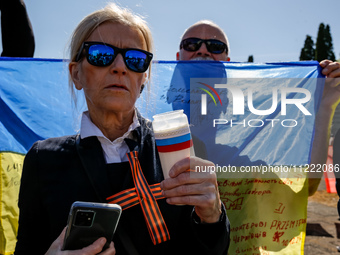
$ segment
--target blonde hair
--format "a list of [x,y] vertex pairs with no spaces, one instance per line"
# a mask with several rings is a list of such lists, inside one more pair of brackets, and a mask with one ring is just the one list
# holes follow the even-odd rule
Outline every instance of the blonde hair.
[[[90,14],[84,18],[78,25],[74,31],[72,35],[70,44],[69,48],[70,56],[70,61],[75,62],[78,53],[83,43],[94,31],[97,28],[102,24],[106,22],[111,22],[121,24],[135,29],[141,32],[146,44],[146,50],[153,53],[153,41],[151,31],[148,26],[146,21],[139,15],[135,14],[128,9],[119,7],[119,6],[113,3],[110,3],[102,9],[96,11]],[[76,106],[77,102],[73,86],[73,82],[71,77],[69,74],[69,87],[71,91],[72,97]],[[151,63],[148,72],[148,82],[150,81],[151,67]]]

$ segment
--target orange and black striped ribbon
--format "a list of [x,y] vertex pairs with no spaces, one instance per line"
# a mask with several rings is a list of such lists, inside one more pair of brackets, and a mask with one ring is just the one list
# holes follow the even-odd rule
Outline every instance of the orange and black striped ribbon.
[[[139,204],[139,199],[136,190],[136,188],[130,188],[132,189],[127,189],[107,198],[108,203],[115,204],[119,204],[122,208],[122,210],[124,210]],[[161,192],[160,183],[150,185],[151,192],[152,192],[154,197],[156,200],[161,199],[165,198],[164,197]]]
[[123,209],[126,209],[140,203],[148,228],[152,241],[155,245],[166,241],[170,240],[170,235],[160,210],[156,201],[156,199],[164,198],[162,195],[159,183],[149,186],[143,174],[139,161],[137,157],[138,153],[135,151],[131,152],[127,154],[129,161],[135,186],[135,188],[125,190],[114,195],[108,198],[109,203],[116,203],[121,205]]

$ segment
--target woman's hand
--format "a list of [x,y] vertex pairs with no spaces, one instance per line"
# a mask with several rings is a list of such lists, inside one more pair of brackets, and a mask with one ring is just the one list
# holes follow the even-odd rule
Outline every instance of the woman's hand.
[[106,240],[104,237],[97,240],[92,244],[80,250],[71,250],[73,251],[67,250],[63,251],[61,250],[64,240],[66,230],[66,226],[62,232],[59,236],[52,244],[48,251],[47,251],[45,255],[94,255],[98,254],[105,255],[115,255],[116,253],[113,242],[111,242],[109,248],[102,252],[101,253],[102,249],[106,242]]
[[[196,157],[190,157],[179,161],[170,169],[169,174],[170,177],[161,182],[161,187],[163,191],[163,195],[167,198],[167,203],[172,204],[183,204],[195,206],[195,212],[200,218],[202,223],[213,223],[218,221],[221,213],[221,204],[215,171],[208,171],[215,168],[212,162]],[[200,169],[200,171],[195,171],[196,169]]]

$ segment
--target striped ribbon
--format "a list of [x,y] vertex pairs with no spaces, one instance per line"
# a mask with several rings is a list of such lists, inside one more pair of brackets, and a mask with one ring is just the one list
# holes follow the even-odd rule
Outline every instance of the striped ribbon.
[[114,195],[108,198],[109,203],[117,203],[122,206],[123,209],[126,209],[135,205],[139,203],[142,209],[152,241],[154,245],[170,240],[170,235],[160,210],[156,201],[156,199],[164,198],[162,195],[159,183],[149,186],[143,174],[139,161],[137,157],[138,153],[135,151],[131,152],[127,154],[129,161],[135,186],[135,188],[125,190]]
[[[127,189],[107,198],[108,203],[115,204],[119,204],[122,208],[122,210],[124,210],[139,204],[139,199],[136,190],[136,188],[130,188],[132,189]],[[156,200],[161,199],[165,198],[164,197],[161,192],[160,183],[150,185],[151,192],[152,192],[154,197]]]
[[190,132],[188,133],[183,135],[175,137],[163,139],[155,139],[158,151],[161,152],[171,152],[185,149],[189,148],[193,145]]

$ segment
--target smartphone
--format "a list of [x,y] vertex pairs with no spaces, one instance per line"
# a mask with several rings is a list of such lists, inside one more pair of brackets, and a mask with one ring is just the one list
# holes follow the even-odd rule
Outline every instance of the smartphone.
[[100,237],[105,237],[107,241],[103,249],[104,250],[108,248],[113,236],[119,221],[122,210],[120,206],[116,204],[97,203],[89,202],[83,202],[77,201],[72,204],[69,215],[67,227],[62,250],[75,250],[83,248],[90,245]]

